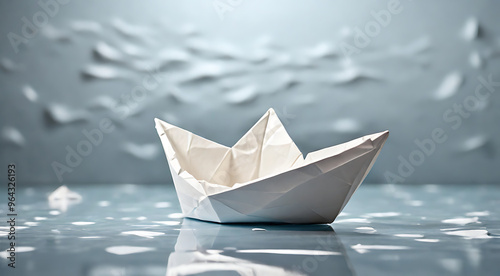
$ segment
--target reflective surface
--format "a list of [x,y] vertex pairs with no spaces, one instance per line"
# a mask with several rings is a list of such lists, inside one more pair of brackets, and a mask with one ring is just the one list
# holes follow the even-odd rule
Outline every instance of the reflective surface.
[[[392,134],[366,181],[370,183],[500,183],[500,133],[500,1],[491,0],[461,1],[360,0],[356,1],[328,0],[311,1],[267,0],[214,0],[208,1],[138,0],[61,0],[7,1],[0,1],[0,113],[0,168],[12,162],[30,174],[22,176],[26,182],[43,185],[54,183],[160,183],[170,178],[159,140],[153,128],[156,117],[223,145],[232,146],[270,106],[275,109],[290,135],[302,152],[306,153],[388,129]],[[431,146],[434,129],[442,129],[447,141]],[[65,157],[76,150],[83,160],[75,167]],[[411,173],[400,172],[401,157],[415,167]],[[93,143],[91,155],[79,150],[79,144]],[[51,165],[55,161],[73,170],[56,172]],[[387,170],[400,177],[386,177]],[[425,162],[416,160],[425,154]]]
[[[498,275],[500,271],[500,209],[500,188],[493,186],[446,186],[362,185],[344,211],[332,225],[222,225],[181,218],[179,205],[172,186],[164,185],[142,186],[126,184],[122,185],[85,185],[68,187],[75,193],[61,190],[49,202],[48,195],[54,190],[47,188],[19,188],[17,200],[18,210],[16,237],[16,269],[7,267],[6,251],[1,252],[0,275],[251,275]],[[3,222],[0,229],[0,244],[2,251],[8,247],[8,230]],[[6,218],[6,200],[4,196],[0,200],[2,217]]]

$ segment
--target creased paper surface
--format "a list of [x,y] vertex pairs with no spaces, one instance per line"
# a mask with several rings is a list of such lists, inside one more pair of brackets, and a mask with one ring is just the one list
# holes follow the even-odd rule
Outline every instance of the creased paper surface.
[[346,143],[309,153],[305,159],[274,112],[271,108],[233,147],[229,148],[155,118],[156,128],[162,142],[182,209],[185,216],[198,219],[219,222],[330,223],[335,219],[369,171],[388,136],[388,131],[362,137]]

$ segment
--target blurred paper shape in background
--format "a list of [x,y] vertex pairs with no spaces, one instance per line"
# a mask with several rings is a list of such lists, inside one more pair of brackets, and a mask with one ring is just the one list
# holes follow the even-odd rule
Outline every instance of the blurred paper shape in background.
[[53,209],[57,209],[63,212],[67,211],[68,207],[71,205],[80,203],[82,199],[81,195],[75,192],[68,189],[66,185],[62,185],[51,193],[48,197],[49,206]]

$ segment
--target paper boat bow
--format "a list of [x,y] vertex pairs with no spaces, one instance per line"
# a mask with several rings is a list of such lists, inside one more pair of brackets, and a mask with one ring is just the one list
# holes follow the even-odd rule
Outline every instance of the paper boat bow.
[[370,170],[388,136],[388,131],[369,135],[341,144],[309,153],[305,159],[286,131],[273,109],[269,110],[231,149],[155,118],[156,129],[163,145],[183,214],[187,217],[222,223],[262,222],[279,223],[331,223],[341,211]]

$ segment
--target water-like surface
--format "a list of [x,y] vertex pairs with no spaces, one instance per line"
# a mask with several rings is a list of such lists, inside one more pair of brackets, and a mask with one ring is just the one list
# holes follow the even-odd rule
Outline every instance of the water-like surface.
[[[346,208],[332,225],[223,225],[182,218],[180,208],[173,187],[169,185],[152,185],[146,186],[124,184],[120,185],[82,185],[59,189],[48,201],[48,195],[55,189],[47,187],[34,188],[24,187],[18,189],[17,204],[16,269],[7,267],[6,251],[1,252],[0,275],[192,275],[341,275],[497,275],[500,270],[498,259],[500,251],[500,187],[492,185],[467,186],[455,185],[430,185],[416,186],[394,185],[365,185],[360,188]],[[8,230],[3,222],[0,229],[1,250],[7,249]],[[0,206],[7,207],[6,199],[1,197]],[[0,208],[1,217],[6,217],[6,208]]]
[[[3,1],[0,25],[0,86],[0,106],[3,113],[0,117],[0,164],[14,163],[30,173],[23,176],[25,181],[35,184],[94,182],[99,183],[153,183],[165,181],[169,176],[153,122],[156,117],[224,145],[233,145],[267,109],[274,108],[299,148],[306,153],[388,129],[391,136],[366,180],[371,183],[498,183],[500,158],[499,106],[500,54],[499,1],[434,1],[431,5],[424,1],[331,1],[317,3],[255,0],[251,1],[215,0],[194,6],[188,1],[153,1],[147,4],[134,0],[95,1],[91,6],[85,1],[72,0],[47,8],[36,1]],[[50,166],[54,161],[66,165],[67,147],[74,150],[81,141],[90,142],[82,132],[98,128],[102,119],[111,120],[113,127],[75,169],[60,176]],[[447,140],[424,154],[426,159],[407,175],[399,170],[401,159],[422,151],[415,141],[428,141],[433,129],[444,129]],[[388,17],[388,6],[393,4],[401,9]],[[387,171],[399,175],[399,180],[387,177]],[[224,17],[216,7],[224,6]]]

